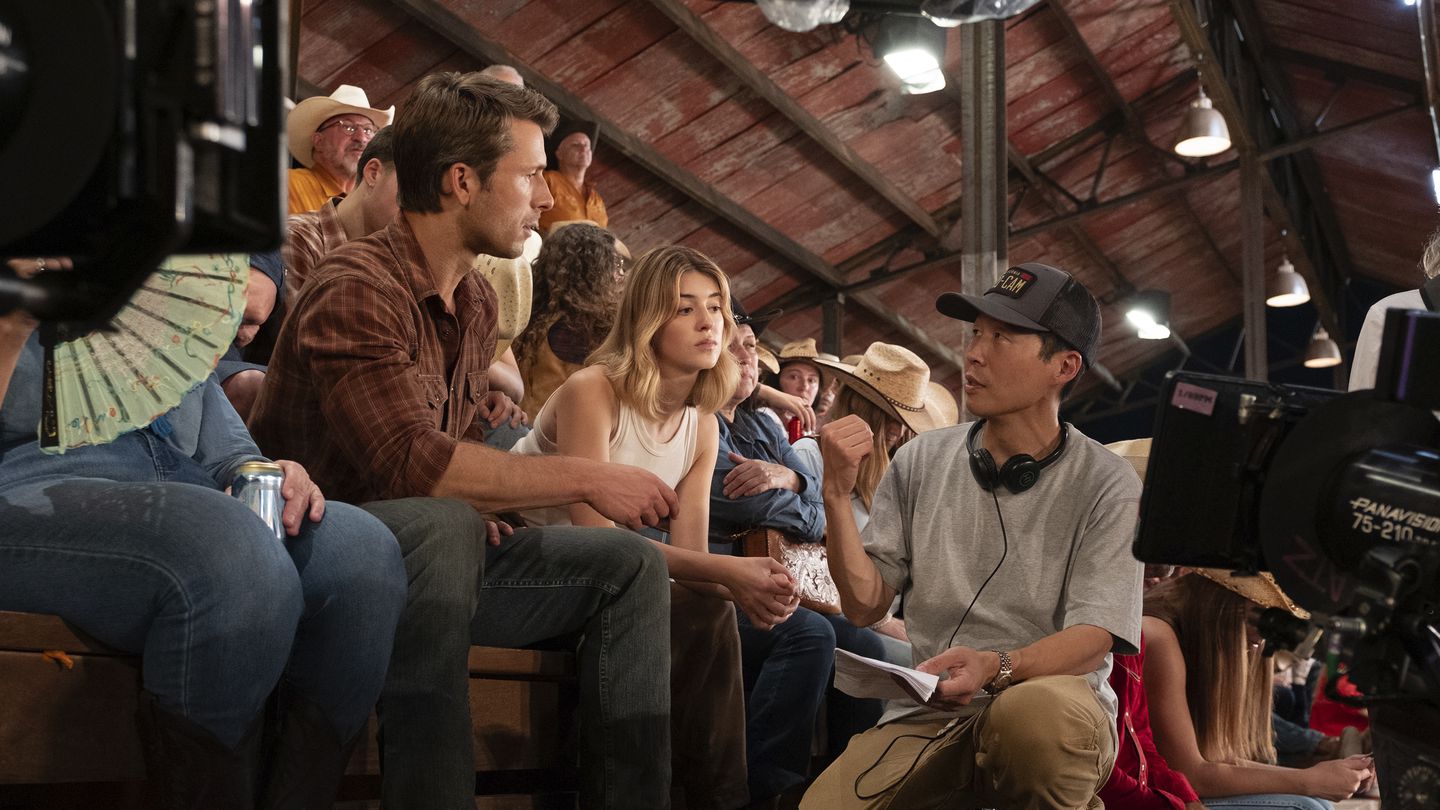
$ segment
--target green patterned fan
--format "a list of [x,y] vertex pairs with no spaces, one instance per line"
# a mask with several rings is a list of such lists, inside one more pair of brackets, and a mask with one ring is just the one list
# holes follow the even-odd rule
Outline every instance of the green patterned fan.
[[170,257],[143,285],[106,328],[77,336],[60,333],[52,348],[47,348],[40,438],[41,449],[56,454],[83,446],[107,443],[125,433],[145,427],[177,405],[189,391],[209,376],[236,336],[245,305],[245,288],[249,274],[246,254]]

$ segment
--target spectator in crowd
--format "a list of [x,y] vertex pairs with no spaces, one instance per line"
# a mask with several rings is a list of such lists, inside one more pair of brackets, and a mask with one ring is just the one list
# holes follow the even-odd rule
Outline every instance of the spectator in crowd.
[[1381,341],[1386,313],[1391,309],[1414,309],[1440,311],[1440,282],[1435,281],[1440,275],[1440,228],[1429,237],[1423,252],[1421,264],[1424,280],[1420,288],[1399,292],[1381,299],[1369,308],[1357,340],[1348,386],[1349,390],[1371,389],[1375,386]]
[[[824,378],[818,362],[819,354],[814,338],[807,338],[784,345],[778,353],[779,367],[778,390],[797,399],[813,420]],[[788,434],[812,433],[815,426],[806,427],[802,410],[778,402],[766,414],[774,415]],[[790,437],[793,441],[799,435]]]
[[372,108],[362,88],[341,84],[330,96],[317,96],[302,100],[288,113],[286,131],[290,154],[302,167],[290,169],[288,176],[289,191],[288,210],[292,214],[316,210],[334,197],[348,193],[354,186],[360,157],[366,145],[380,129],[390,124],[396,110],[393,106],[386,110]]
[[[325,499],[299,463],[281,460],[284,540],[240,501],[224,492],[247,462],[265,461],[214,380],[207,380],[151,426],[123,434],[111,443],[47,454],[38,444],[44,359],[32,320],[17,309],[0,318],[0,610],[58,614],[109,646],[142,656],[139,725],[150,782],[149,808],[329,807],[352,749],[379,693],[404,597],[404,575],[394,538],[379,521],[352,506]],[[263,708],[278,684],[279,718],[268,749],[261,745]]]
[[[630,274],[614,325],[587,367],[568,378],[540,411],[535,428],[513,450],[522,453],[557,453],[648,468],[677,491],[681,510],[668,526],[668,545],[662,545],[671,577],[671,657],[673,777],[685,807],[739,807],[747,803],[744,696],[740,679],[740,646],[732,600],[744,611],[752,625],[765,628],[785,622],[798,604],[794,583],[781,563],[769,558],[739,558],[707,553],[710,481],[718,443],[714,411],[728,400],[738,374],[727,346],[734,328],[729,315],[729,280],[708,258],[686,247],[657,248],[640,257]],[[522,516],[532,525],[613,526],[588,506],[578,503],[567,508],[527,512]]]
[[1294,810],[1323,810],[1363,789],[1373,776],[1372,761],[1364,755],[1322,762],[1305,769],[1277,767],[1272,728],[1271,659],[1264,655],[1256,624],[1261,609],[1274,607],[1307,619],[1309,615],[1290,600],[1268,574],[1241,577],[1215,569],[1198,569],[1154,587],[1145,595],[1143,628],[1147,646],[1143,673],[1156,749],[1188,780],[1208,808],[1290,808]]
[[383,230],[332,251],[307,281],[283,330],[253,422],[260,443],[306,459],[319,482],[360,502],[394,530],[404,555],[410,590],[379,708],[385,807],[449,810],[473,805],[474,761],[466,660],[471,643],[517,646],[575,638],[580,689],[581,803],[593,807],[659,808],[669,802],[668,584],[663,557],[652,543],[627,530],[582,528],[523,529],[510,536],[480,514],[584,502],[615,523],[632,528],[657,524],[676,515],[675,492],[647,470],[577,458],[512,455],[481,444],[482,420],[513,413],[516,406],[486,383],[495,348],[496,305],[489,283],[473,270],[478,254],[516,257],[552,200],[543,179],[543,134],[556,122],[554,105],[534,91],[473,74],[443,73],[422,78],[394,123],[394,154],[401,214]]
[[[871,344],[864,355],[856,358],[853,365],[817,358],[841,388],[832,411],[834,420],[854,413],[870,427],[874,442],[873,451],[861,462],[851,498],[851,504],[857,527],[862,531],[869,522],[874,495],[894,453],[908,440],[919,433],[955,424],[946,419],[941,400],[929,380],[930,370],[921,358],[902,346],[877,342]],[[895,617],[896,604],[871,629],[898,643],[885,643],[888,659],[909,667],[912,660],[903,620]],[[793,444],[796,453],[819,480],[824,480],[824,466],[818,442],[808,436]]]
[[[266,366],[248,359],[248,351],[267,324],[278,319],[277,314],[284,305],[285,275],[280,253],[270,251],[265,253],[249,254],[248,282],[245,291],[245,304],[240,325],[232,344],[217,365],[215,375],[225,395],[243,422],[247,420],[264,383]],[[218,257],[224,261],[235,261],[243,255]]]
[[900,448],[876,490],[863,540],[851,503],[861,463],[878,445],[870,427],[856,414],[828,423],[821,431],[829,563],[847,617],[862,627],[881,619],[900,594],[917,669],[944,676],[928,704],[892,700],[880,725],[858,736],[806,793],[802,808],[930,806],[948,800],[985,807],[1088,807],[1110,772],[1115,753],[1116,699],[1107,682],[1111,652],[1138,652],[1141,568],[1130,554],[1141,484],[1127,463],[1058,418],[1061,397],[1095,357],[1101,329],[1099,304],[1081,284],[1062,270],[1031,262],[1009,270],[982,296],[947,293],[936,301],[940,313],[974,324],[966,359],[966,403],[982,421],[923,433]]
[[[828,688],[836,646],[873,658],[883,657],[884,649],[877,634],[850,624],[841,616],[826,616],[801,606],[787,622],[768,631],[744,615],[738,616],[747,698],[746,742],[751,798],[758,803],[773,802],[804,783],[809,773],[811,746],[817,713]],[[755,528],[777,528],[799,541],[820,542],[826,530],[818,480],[808,472],[774,422],[756,414],[758,366],[755,331],[766,328],[761,316],[752,317],[732,298],[737,327],[729,348],[740,366],[740,378],[733,394],[718,414],[719,448],[710,490],[710,551],[723,554],[738,553],[733,536]],[[827,714],[829,749],[833,754],[850,735],[874,722],[882,711],[878,701],[856,701],[842,695]]]
[[[1193,788],[1183,774],[1174,770],[1156,748],[1149,720],[1148,701],[1143,681],[1146,643],[1142,633],[1139,653],[1135,655],[1116,655],[1109,682],[1117,697],[1117,727],[1118,743],[1115,762],[1108,780],[1098,795],[1108,810],[1205,810]],[[1150,438],[1110,443],[1107,448],[1130,461],[1143,483],[1149,456]]]
[[576,223],[557,229],[546,240],[534,264],[535,277],[533,302],[528,324],[513,345],[525,391],[522,409],[535,415],[552,394],[568,377],[583,368],[587,357],[598,348],[614,322],[626,277],[626,260],[613,233],[595,225]]
[[608,227],[608,217],[604,201],[592,183],[586,181],[598,135],[598,127],[586,121],[572,121],[565,124],[554,135],[554,168],[545,172],[544,177],[555,199],[554,206],[541,217],[540,228],[543,235],[549,236],[556,223],[571,221],[588,221],[603,228]]

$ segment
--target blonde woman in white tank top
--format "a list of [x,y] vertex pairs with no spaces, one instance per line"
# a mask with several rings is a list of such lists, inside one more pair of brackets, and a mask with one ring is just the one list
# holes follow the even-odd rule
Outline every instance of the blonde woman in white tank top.
[[[710,485],[718,449],[718,424],[712,413],[727,402],[738,380],[738,368],[727,347],[735,327],[730,312],[728,280],[712,261],[692,249],[676,246],[650,250],[633,265],[614,326],[587,366],[567,379],[541,408],[532,431],[512,451],[535,454],[555,453],[644,467],[675,488],[681,506],[668,525],[668,542],[661,545],[671,576],[671,658],[673,783],[689,808],[733,808],[749,804],[746,767],[744,694],[741,679],[740,644],[732,601],[759,627],[770,628],[788,619],[799,603],[795,583],[781,564],[771,559],[711,555],[708,551]],[[531,524],[613,525],[586,504],[524,513]]]
[[[782,565],[766,558],[743,558],[708,554],[709,487],[718,446],[718,427],[711,415],[730,398],[739,372],[727,349],[733,329],[727,277],[706,257],[686,247],[672,246],[651,250],[633,265],[614,327],[584,369],[571,376],[542,407],[533,430],[512,449],[518,453],[567,455],[644,467],[675,488],[680,501],[680,512],[669,521],[669,542],[663,548],[672,578],[699,592],[732,600],[759,626],[770,627],[789,617],[795,607],[793,584]],[[523,513],[531,525],[613,526],[587,504],[573,504],[567,507]]]

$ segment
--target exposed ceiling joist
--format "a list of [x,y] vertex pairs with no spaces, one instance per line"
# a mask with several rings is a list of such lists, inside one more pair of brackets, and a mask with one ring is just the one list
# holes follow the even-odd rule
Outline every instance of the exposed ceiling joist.
[[930,235],[939,238],[941,227],[934,218],[912,198],[841,140],[829,127],[808,111],[753,64],[749,59],[712,29],[681,0],[649,0],[653,5],[708,53],[743,81],[747,87],[770,104],[848,170],[863,180],[868,186]]

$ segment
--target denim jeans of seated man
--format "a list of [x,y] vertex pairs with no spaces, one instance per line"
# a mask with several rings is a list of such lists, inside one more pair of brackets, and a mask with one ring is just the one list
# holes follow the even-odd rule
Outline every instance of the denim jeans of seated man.
[[399,627],[379,710],[382,738],[383,802],[386,809],[449,810],[473,807],[475,739],[504,746],[505,742],[486,739],[486,717],[471,718],[467,661],[470,645],[575,649],[580,689],[581,806],[601,808],[658,808],[668,806],[670,786],[669,583],[665,560],[654,544],[627,530],[562,527],[518,530],[497,548],[486,544],[484,519],[469,504],[451,499],[411,498],[368,503],[363,507],[387,524],[399,540],[409,580],[409,600]]
[[143,656],[142,683],[167,710],[183,714],[230,747],[240,740],[280,678],[322,709],[343,739],[361,730],[379,692],[404,598],[403,569],[396,541],[380,522],[354,507],[331,501],[321,522],[305,524],[298,536],[282,542],[241,502],[223,493],[199,465],[147,431],[136,431],[105,445],[56,456],[42,455],[33,442],[0,454],[0,609],[57,614],[108,645]]

